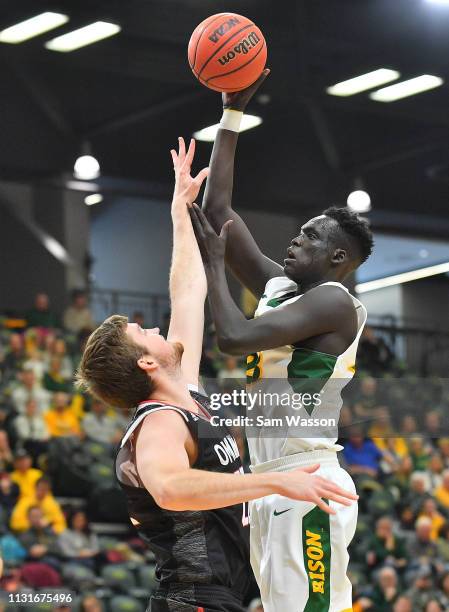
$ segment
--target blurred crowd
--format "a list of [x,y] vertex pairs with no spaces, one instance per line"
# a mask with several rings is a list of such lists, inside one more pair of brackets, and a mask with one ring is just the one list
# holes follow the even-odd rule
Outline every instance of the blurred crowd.
[[[24,593],[68,589],[76,599],[68,608],[93,612],[143,612],[155,583],[153,557],[132,529],[113,472],[113,456],[129,417],[81,393],[73,386],[74,375],[84,344],[95,325],[85,292],[77,290],[61,318],[54,313],[46,293],[36,295],[33,307],[22,318],[0,317],[0,550],[4,565],[1,581],[0,612],[8,593]],[[360,495],[358,528],[351,547],[350,575],[354,586],[354,612],[365,610],[382,612],[449,611],[449,431],[448,422],[449,386],[444,379],[417,379],[398,360],[385,338],[366,328],[360,345],[357,377],[345,392],[340,422],[341,461],[355,481]],[[245,362],[219,353],[212,328],[207,328],[201,365],[202,376],[213,381],[216,388],[225,391],[244,385]],[[242,432],[234,431],[246,466],[249,462]],[[263,611],[255,589],[248,611]],[[160,323],[161,333],[167,333],[169,314]],[[145,327],[142,313],[135,312],[132,319]],[[63,602],[47,609],[65,608]]]

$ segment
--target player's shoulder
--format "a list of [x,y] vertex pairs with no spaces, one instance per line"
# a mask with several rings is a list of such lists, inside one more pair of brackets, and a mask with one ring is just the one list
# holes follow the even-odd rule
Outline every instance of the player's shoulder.
[[355,305],[353,297],[345,286],[340,283],[334,282],[326,282],[311,289],[304,294],[303,299],[313,307],[320,311],[328,314],[335,318],[353,316],[355,312]]
[[298,287],[296,283],[284,275],[280,276],[276,276],[269,279],[266,284],[262,298],[267,298],[271,297],[275,294],[277,294],[289,291],[296,291]]

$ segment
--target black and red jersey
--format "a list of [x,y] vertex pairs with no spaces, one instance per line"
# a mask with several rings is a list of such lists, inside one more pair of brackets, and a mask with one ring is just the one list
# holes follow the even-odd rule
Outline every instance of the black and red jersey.
[[168,405],[155,401],[142,402],[137,408],[120,444],[115,461],[117,479],[126,496],[130,518],[139,535],[147,544],[156,557],[156,575],[162,588],[176,585],[221,586],[233,592],[239,597],[245,595],[250,579],[250,571],[246,503],[212,510],[198,511],[172,511],[160,508],[143,484],[136,467],[136,434],[143,419],[152,412],[162,410],[175,410],[182,416],[198,448],[198,456],[192,468],[222,473],[237,473],[243,471],[236,441],[226,427],[211,425],[208,398],[199,392],[190,391],[203,413],[197,414],[177,406]]

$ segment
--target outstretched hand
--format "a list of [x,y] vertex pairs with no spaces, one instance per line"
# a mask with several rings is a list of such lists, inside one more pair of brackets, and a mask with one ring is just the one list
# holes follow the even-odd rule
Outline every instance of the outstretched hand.
[[222,97],[223,103],[223,107],[233,109],[233,110],[244,111],[247,105],[253,96],[270,73],[270,69],[265,68],[259,78],[250,86],[243,90],[235,92],[223,92]]
[[203,262],[206,267],[219,262],[223,262],[226,249],[226,244],[229,230],[232,220],[227,221],[222,227],[219,236],[215,231],[198,205],[195,203],[189,207],[189,211],[194,231],[199,247]]
[[192,137],[187,153],[183,137],[178,137],[179,149],[178,154],[173,148],[170,152],[172,157],[175,175],[175,182],[174,199],[180,198],[190,204],[194,202],[197,197],[203,183],[209,172],[209,168],[204,168],[194,177],[191,176],[191,166],[193,161],[195,150],[195,141]]

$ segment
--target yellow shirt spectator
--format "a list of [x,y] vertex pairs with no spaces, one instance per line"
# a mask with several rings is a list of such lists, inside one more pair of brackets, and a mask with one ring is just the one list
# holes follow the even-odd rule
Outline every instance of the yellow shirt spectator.
[[34,495],[37,480],[43,476],[42,470],[32,468],[32,461],[30,455],[24,450],[18,450],[14,459],[14,470],[11,474],[11,479],[19,486],[20,492],[20,498]]
[[69,403],[69,398],[66,393],[59,392],[54,395],[54,406],[43,415],[49,432],[52,437],[76,435],[80,435],[80,429],[79,420],[75,412],[75,411]]
[[10,528],[15,531],[20,532],[26,531],[31,527],[28,518],[28,511],[30,507],[37,506],[41,509],[45,519],[49,526],[53,528],[54,532],[58,534],[65,530],[67,526],[65,517],[60,506],[51,493],[49,481],[45,477],[40,479],[36,486],[36,491],[33,496],[22,498],[18,501],[12,512],[10,523]]

